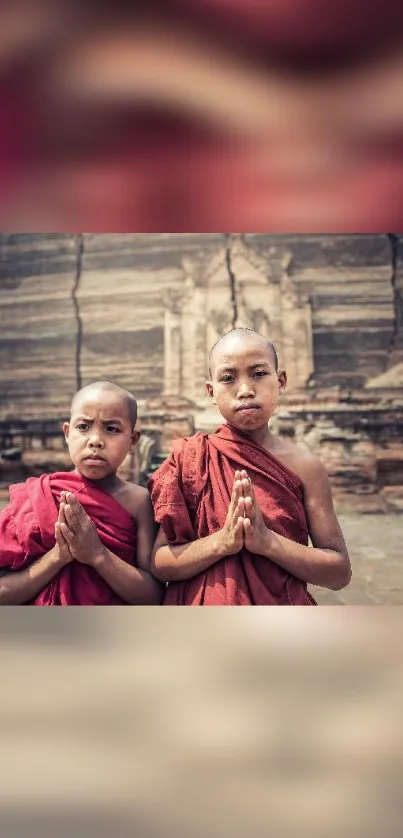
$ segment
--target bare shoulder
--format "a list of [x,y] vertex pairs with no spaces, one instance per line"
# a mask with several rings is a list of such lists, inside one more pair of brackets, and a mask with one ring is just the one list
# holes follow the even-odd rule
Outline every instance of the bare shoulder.
[[151,508],[151,501],[149,493],[147,489],[136,484],[122,481],[122,486],[116,498],[132,516],[135,520],[136,519],[147,510]]
[[295,472],[305,486],[309,485],[312,481],[320,481],[327,480],[327,473],[323,463],[318,456],[305,447],[296,444],[288,440],[278,439],[276,446],[273,449],[273,454],[292,471]]

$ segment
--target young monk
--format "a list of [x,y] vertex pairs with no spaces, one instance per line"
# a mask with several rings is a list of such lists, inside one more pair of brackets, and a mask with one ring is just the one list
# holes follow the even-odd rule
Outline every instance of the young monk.
[[164,604],[212,605],[317,604],[307,591],[307,582],[337,590],[347,585],[351,577],[350,562],[345,542],[334,512],[329,481],[323,466],[316,456],[273,434],[268,424],[286,387],[286,372],[279,369],[276,351],[267,339],[250,329],[236,329],[219,339],[210,353],[210,377],[206,389],[226,421],[213,435],[198,433],[191,438],[176,441],[170,456],[152,476],[149,485],[156,519],[161,525],[153,552],[152,569],[157,578],[168,583]]
[[64,424],[63,429],[75,471],[40,476],[10,487],[10,503],[0,515],[0,567],[8,571],[0,577],[0,604],[74,605],[152,604],[161,602],[163,587],[150,573],[150,557],[156,530],[149,494],[146,489],[120,479],[116,473],[128,453],[137,443],[140,432],[136,430],[137,408],[134,396],[109,381],[100,381],[82,388],[73,398],[70,421]]

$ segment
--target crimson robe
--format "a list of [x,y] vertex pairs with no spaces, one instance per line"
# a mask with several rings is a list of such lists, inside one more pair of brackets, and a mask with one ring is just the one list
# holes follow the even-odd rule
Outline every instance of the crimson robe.
[[[170,456],[150,478],[149,485],[156,520],[162,527],[170,544],[178,545],[208,536],[222,528],[225,523],[236,469],[245,469],[253,483],[255,494],[267,528],[300,544],[308,545],[308,529],[303,501],[303,487],[299,477],[280,462],[268,451],[228,425],[223,425],[213,434],[198,433],[187,439],[175,440]],[[175,605],[307,605],[316,604],[308,592],[306,584],[281,567],[265,557],[250,553],[245,547],[238,554],[221,559],[205,571],[188,580],[168,583],[164,604]]]
[[[0,567],[16,571],[23,570],[55,546],[55,524],[57,520],[62,491],[71,491],[80,502],[95,525],[102,543],[122,560],[134,565],[136,558],[136,524],[129,512],[115,499],[90,481],[73,472],[60,472],[35,478],[31,477],[24,483],[10,485],[10,503],[0,514]],[[37,596],[31,604],[43,606],[64,605],[103,605],[126,604],[110,587],[106,581],[90,566],[73,561],[60,570],[47,586]]]

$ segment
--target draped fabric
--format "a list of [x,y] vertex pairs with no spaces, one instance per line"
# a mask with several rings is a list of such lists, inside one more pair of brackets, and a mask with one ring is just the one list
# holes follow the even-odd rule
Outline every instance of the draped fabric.
[[[256,497],[267,528],[300,544],[308,545],[308,531],[303,502],[303,488],[300,479],[265,449],[228,425],[223,425],[213,434],[198,433],[192,437],[175,441],[171,455],[150,478],[149,485],[156,520],[163,528],[169,542],[178,545],[202,538],[222,528],[226,518],[236,469],[245,469],[252,481]],[[189,580],[169,583],[163,604],[200,605],[310,605],[316,603],[307,591],[307,585],[267,558],[251,553],[245,548],[239,553],[220,560],[208,569]]]
[[[29,478],[26,482],[10,486],[10,503],[0,514],[0,567],[14,571],[23,570],[55,546],[55,529],[62,491],[70,491],[76,496],[95,525],[102,543],[119,558],[131,564],[136,564],[136,524],[131,515],[110,495],[80,475],[72,472],[61,472],[34,478]],[[44,606],[57,605],[102,605],[127,604],[114,592],[103,578],[90,566],[73,561],[60,570],[53,579],[31,604]]]

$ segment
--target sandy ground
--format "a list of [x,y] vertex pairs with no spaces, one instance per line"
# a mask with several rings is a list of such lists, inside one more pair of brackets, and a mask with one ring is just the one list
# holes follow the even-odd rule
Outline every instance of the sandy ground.
[[337,592],[315,588],[311,588],[313,594],[319,604],[367,605],[374,604],[403,604],[403,514],[375,515],[361,515],[342,515],[338,516],[350,553],[353,571],[353,578],[347,589]]

